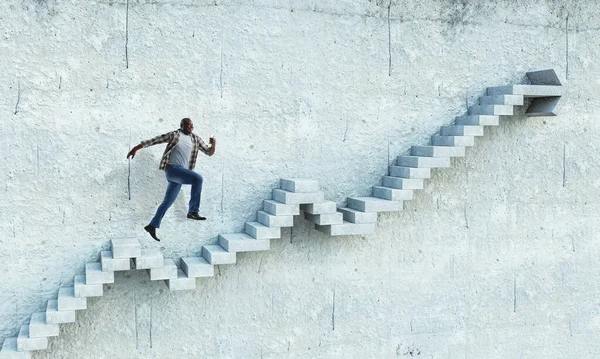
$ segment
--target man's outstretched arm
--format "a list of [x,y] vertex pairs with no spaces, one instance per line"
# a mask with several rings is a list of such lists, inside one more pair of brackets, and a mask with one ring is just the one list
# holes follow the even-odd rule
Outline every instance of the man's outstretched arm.
[[155,137],[149,140],[143,141],[139,144],[130,150],[130,151],[127,156],[128,160],[131,156],[133,159],[137,151],[143,148],[162,143],[165,143],[170,141],[173,135],[173,132],[168,132],[170,133],[163,134]]

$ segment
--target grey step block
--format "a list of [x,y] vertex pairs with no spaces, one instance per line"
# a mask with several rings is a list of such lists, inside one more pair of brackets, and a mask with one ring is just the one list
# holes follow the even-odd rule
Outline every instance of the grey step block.
[[300,204],[286,204],[272,200],[263,200],[263,210],[268,213],[278,216],[292,216],[300,214]]
[[208,262],[205,258],[201,257],[187,257],[181,259],[181,268],[187,277],[191,278],[206,277],[210,277],[214,276],[214,266]]
[[364,212],[376,212],[399,211],[403,211],[403,201],[393,201],[385,200],[380,198],[372,197],[348,197],[347,200],[347,206],[353,209]]
[[68,310],[58,311],[58,300],[49,300],[47,304],[46,312],[46,322],[50,324],[57,324],[72,323],[76,321],[76,310]]
[[46,322],[46,312],[40,312],[32,314],[29,326],[29,336],[32,338],[49,337],[54,336],[58,336],[60,332],[60,328],[58,324],[50,324]]
[[324,225],[326,226],[315,225],[315,229],[326,234],[331,236],[354,235],[362,235],[372,233],[375,231],[376,223],[364,223],[358,224],[347,222],[342,223],[344,224],[334,225]]
[[102,271],[102,266],[100,262],[91,262],[86,264],[85,272],[86,284],[95,284],[114,283],[114,272],[111,271],[107,272]]
[[271,214],[264,211],[258,211],[257,216],[257,221],[262,224],[268,227],[293,227],[293,222],[294,216],[276,216]]
[[483,105],[497,104],[504,105],[522,106],[524,103],[524,95],[496,95],[494,96],[481,96],[479,100],[480,104]]
[[413,156],[436,157],[465,157],[465,147],[436,146],[411,146],[411,153]]
[[130,238],[111,239],[111,244],[112,248],[113,258],[133,258],[141,256],[141,246],[138,240]]
[[31,354],[27,351],[19,352],[18,350],[17,337],[5,338],[2,346],[0,350],[0,359],[31,359]]
[[319,184],[316,180],[302,179],[280,179],[281,189],[291,192],[300,193],[310,193],[319,191]]
[[196,278],[192,277],[192,278],[188,277],[182,270],[183,269],[178,269],[177,274],[177,278],[174,278],[166,280],[167,285],[170,291],[194,290],[196,287]]
[[387,200],[396,201],[413,200],[414,191],[405,189],[397,189],[388,187],[380,186],[372,186],[372,197],[375,197]]
[[423,189],[424,187],[424,179],[413,179],[405,178],[390,176],[384,176],[382,181],[384,187],[388,187],[398,189],[412,190]]
[[475,105],[470,107],[469,107],[468,111],[469,115],[504,115],[513,116],[513,105]]
[[148,270],[149,272],[151,281],[160,280],[164,280],[177,278],[177,267],[173,259],[167,258],[163,260],[163,266],[156,268],[152,268]]
[[426,168],[443,168],[451,166],[451,162],[449,157],[434,157],[412,156],[400,156],[398,159],[398,164],[403,167]]
[[30,338],[30,332],[29,325],[22,325],[17,338],[17,345],[18,351],[22,351],[43,350],[47,349],[48,345],[48,337],[34,338]]
[[237,252],[260,251],[270,250],[270,239],[257,239],[245,233],[233,233],[231,234],[223,234],[219,235],[219,245],[229,252]]
[[533,97],[533,98],[540,97],[559,97],[564,95],[564,89],[562,86],[544,85],[507,85],[509,86],[489,87],[487,90],[487,96],[504,95],[521,95],[526,98]]
[[466,116],[459,116],[455,118],[455,125],[464,125],[485,126],[498,126],[499,124],[500,117],[495,115],[470,115]]
[[102,271],[107,272],[121,271],[130,270],[130,258],[114,258],[112,252],[113,251],[101,251],[101,267]]
[[372,223],[377,223],[377,212],[364,212],[355,210],[350,208],[345,207],[337,209],[343,216],[343,221],[357,224]]
[[467,147],[474,146],[474,136],[441,136],[435,135],[437,136],[432,136],[431,140],[431,144],[437,146],[452,146]]
[[249,235],[257,239],[264,239],[281,238],[281,231],[280,227],[268,227],[258,222],[245,222],[245,232]]
[[417,168],[401,166],[390,166],[390,175],[396,177],[408,178],[421,179],[426,179],[431,177],[431,172],[430,168]]
[[315,214],[335,213],[337,210],[337,204],[332,201],[326,201],[319,203],[301,204],[300,209],[306,213]]
[[67,311],[82,310],[87,309],[87,299],[84,297],[75,297],[74,292],[74,287],[60,287],[58,294],[58,311]]
[[236,264],[236,252],[229,252],[219,245],[206,245],[202,247],[202,255],[207,261],[209,263],[213,265],[228,264]]
[[287,191],[280,189],[275,189],[272,191],[273,195],[273,200],[286,204],[296,204],[315,203],[324,202],[324,195],[322,191],[317,192],[307,193],[296,193]]
[[456,125],[451,125],[449,126],[442,126],[440,131],[440,135],[445,136],[483,136],[484,132],[484,126]]
[[76,275],[74,279],[74,296],[79,298],[84,297],[97,297],[103,295],[103,284],[86,284],[86,275]]
[[339,224],[343,223],[343,214],[336,211],[336,213],[313,214],[306,212],[304,213],[305,219],[313,223],[320,225]]
[[160,250],[156,248],[148,248],[146,249],[142,249],[141,256],[134,259],[135,263],[135,268],[139,270],[144,269],[158,268],[164,266],[164,257]]

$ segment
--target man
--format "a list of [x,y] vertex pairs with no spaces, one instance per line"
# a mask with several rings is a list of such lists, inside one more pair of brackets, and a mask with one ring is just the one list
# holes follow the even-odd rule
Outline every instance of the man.
[[156,229],[160,227],[161,221],[169,207],[173,204],[183,184],[188,184],[192,185],[187,218],[197,220],[203,220],[207,218],[199,215],[199,209],[203,179],[201,175],[193,171],[199,150],[210,157],[215,153],[216,141],[214,137],[209,138],[210,147],[198,136],[193,133],[193,122],[188,117],[181,120],[179,129],[142,142],[136,146],[128,153],[127,158],[134,158],[137,151],[143,148],[162,143],[167,143],[159,168],[165,172],[168,183],[166,193],[163,201],[158,208],[154,217],[148,225],[143,228],[157,241],[161,241],[156,235]]

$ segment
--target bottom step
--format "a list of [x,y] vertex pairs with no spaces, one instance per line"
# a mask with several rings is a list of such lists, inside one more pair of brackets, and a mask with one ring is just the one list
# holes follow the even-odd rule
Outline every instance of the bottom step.
[[331,236],[354,235],[368,234],[375,231],[376,223],[367,223],[357,224],[344,221],[344,224],[332,225],[315,225],[315,229],[326,234]]
[[17,348],[17,337],[11,338],[6,338],[0,350],[0,358],[5,359],[30,359],[31,357],[30,352],[26,351],[27,352],[19,352]]

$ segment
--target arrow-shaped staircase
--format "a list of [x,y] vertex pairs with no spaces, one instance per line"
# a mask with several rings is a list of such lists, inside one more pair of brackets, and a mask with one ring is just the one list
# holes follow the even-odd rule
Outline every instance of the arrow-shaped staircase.
[[114,282],[114,272],[134,269],[148,271],[151,280],[164,280],[171,291],[196,289],[196,278],[214,276],[214,265],[236,264],[236,252],[269,251],[271,239],[281,238],[281,227],[293,227],[293,217],[302,213],[305,219],[315,224],[315,229],[332,236],[374,233],[378,212],[399,211],[403,210],[403,201],[412,200],[414,191],[424,188],[424,183],[431,175],[431,168],[451,167],[451,157],[465,157],[465,149],[475,144],[474,138],[484,134],[484,126],[499,126],[500,116],[512,116],[514,107],[529,102],[527,116],[555,116],[555,107],[563,92],[563,88],[553,69],[526,73],[530,84],[487,88],[487,95],[480,97],[479,105],[471,106],[467,115],[457,117],[452,125],[443,126],[437,135],[432,136],[430,145],[412,146],[410,155],[398,157],[396,165],[390,167],[388,176],[383,176],[382,185],[372,187],[372,197],[348,197],[346,203],[347,207],[337,208],[335,202],[325,200],[317,181],[300,179],[281,179],[281,188],[273,190],[272,199],[263,201],[262,210],[258,211],[256,222],[246,222],[244,233],[219,234],[217,243],[203,246],[199,257],[186,257],[179,260],[164,258],[158,249],[143,249],[137,240],[120,239],[111,241],[111,251],[101,251],[98,262],[86,263],[85,274],[75,275],[73,285],[59,287],[57,299],[49,299],[45,312],[34,313],[29,321],[21,327],[18,336],[5,339],[0,354],[1,359],[30,357],[30,351],[47,349],[49,337],[59,336],[59,325],[76,321],[76,311],[87,309],[87,297],[103,296],[103,284]]

